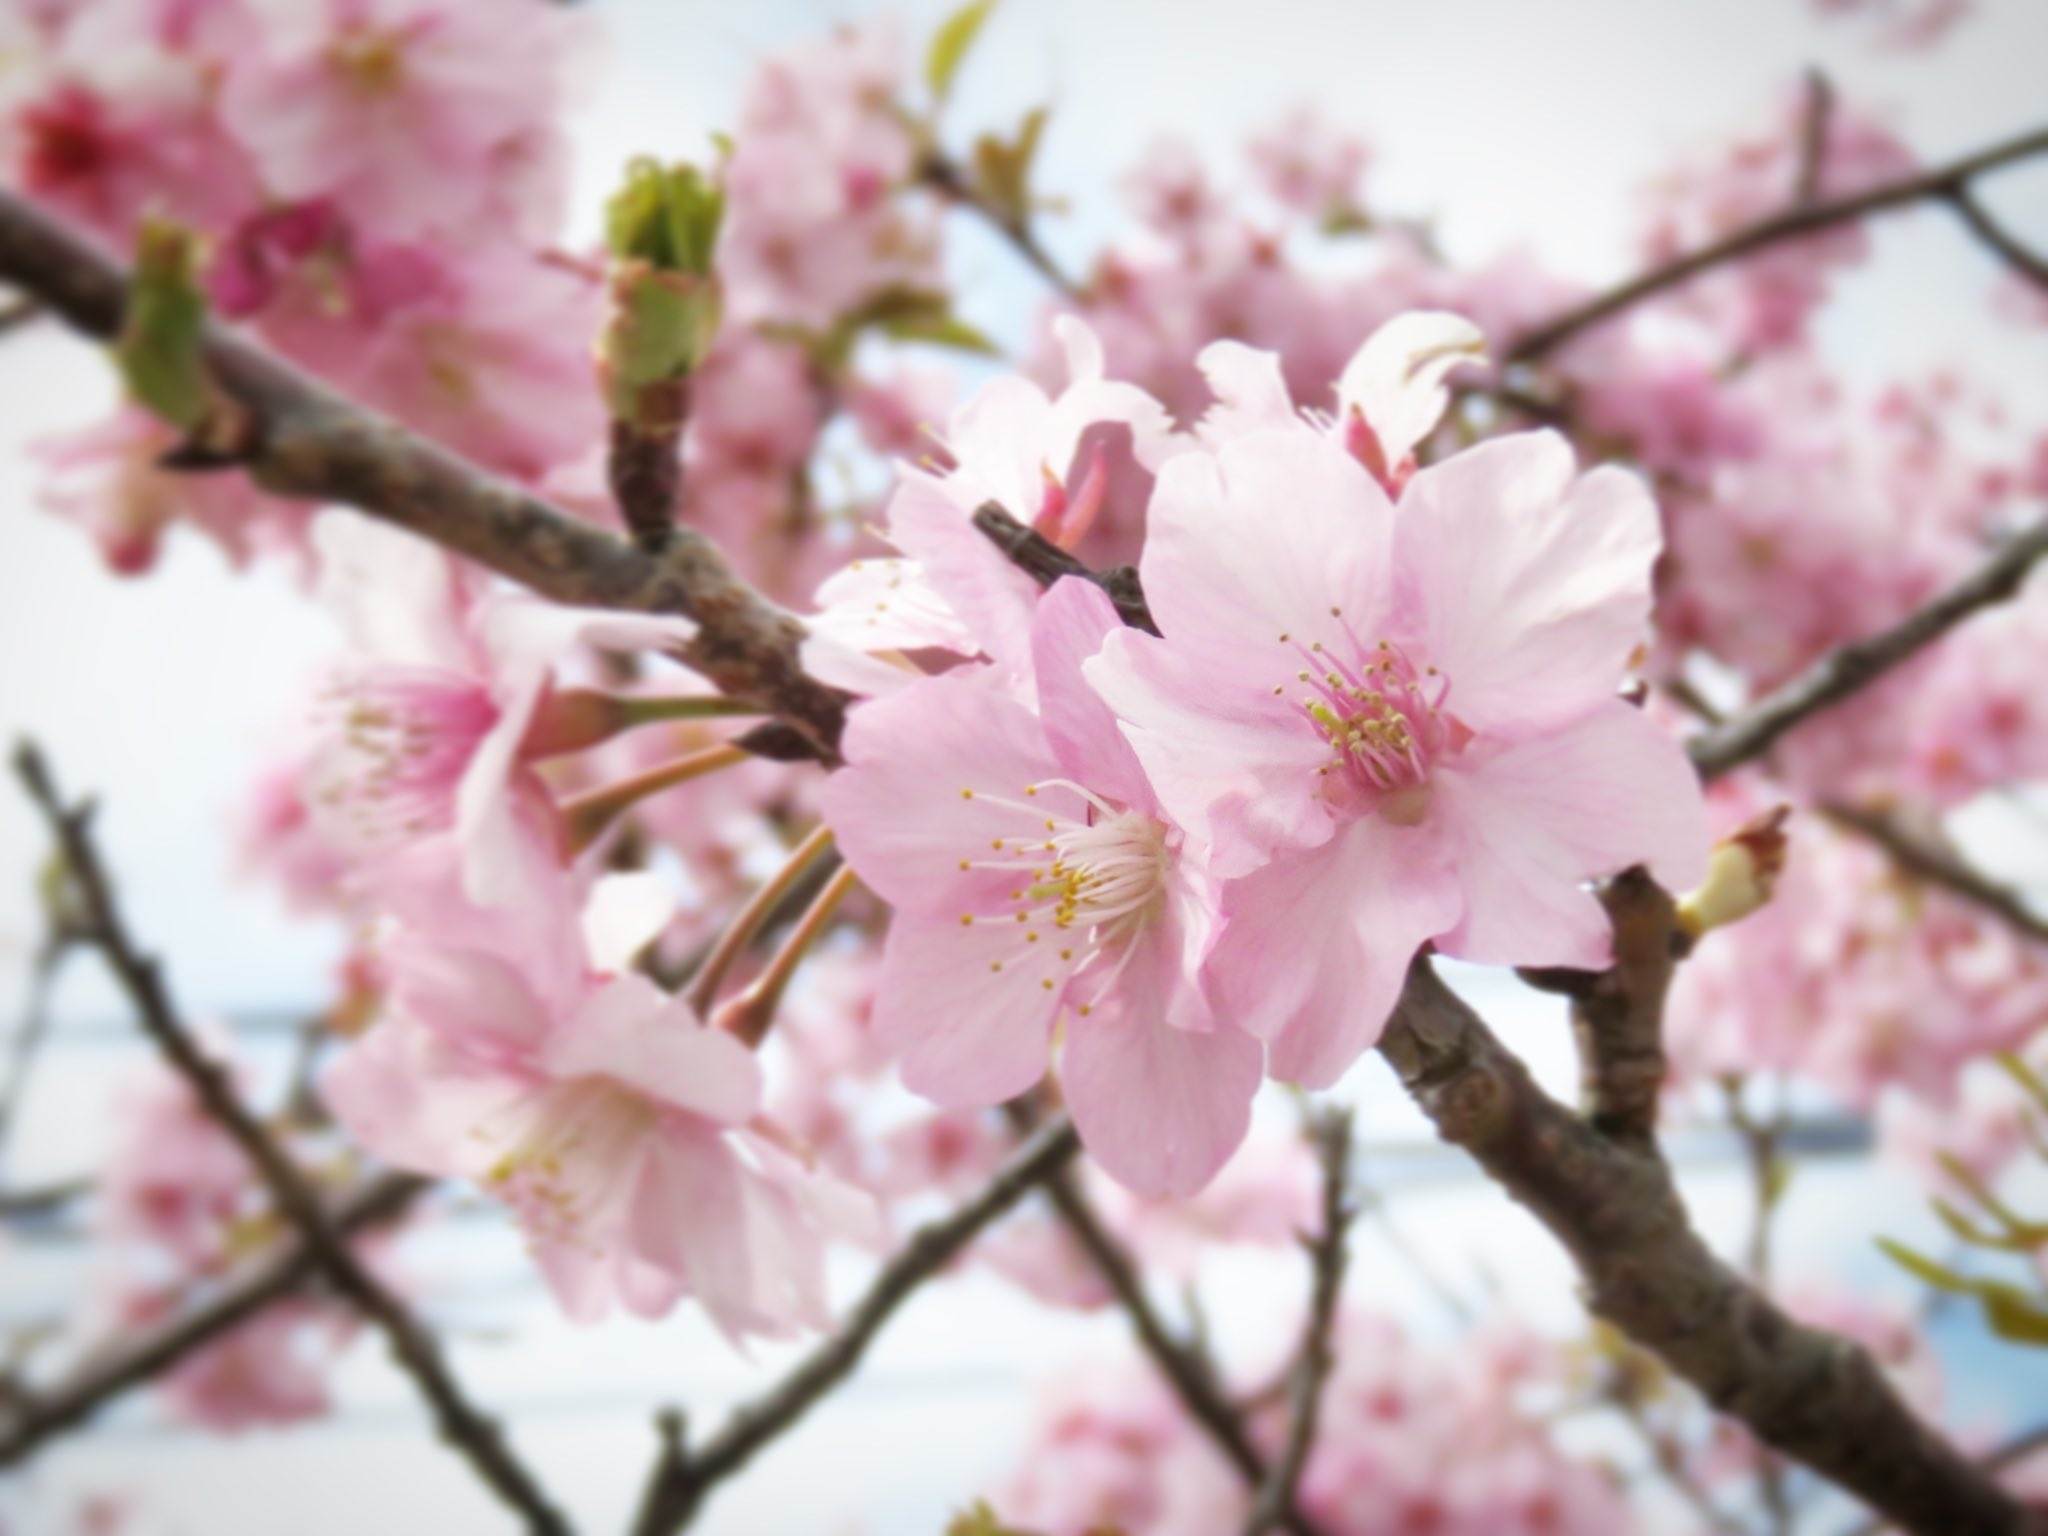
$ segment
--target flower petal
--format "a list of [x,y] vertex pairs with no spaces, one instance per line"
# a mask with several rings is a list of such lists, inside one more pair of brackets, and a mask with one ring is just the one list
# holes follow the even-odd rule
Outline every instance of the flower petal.
[[[1002,859],[991,843],[1031,834],[1042,825],[1040,812],[1020,808],[1031,786],[1062,773],[1035,716],[990,686],[989,669],[929,678],[853,709],[842,746],[849,766],[831,776],[822,790],[822,812],[848,862],[871,888],[901,911],[949,916],[990,909],[1016,883],[1014,874],[961,870],[963,860]],[[1047,814],[1079,816],[1086,804],[1066,789],[1040,791]]]
[[1224,922],[1209,965],[1218,1015],[1224,1022],[1272,1041],[1269,1074],[1311,1088],[1329,1087],[1380,1036],[1418,948],[1457,921],[1461,899],[1443,841],[1426,826],[1406,829],[1369,816],[1342,829],[1327,848],[1276,862],[1224,887]]
[[1030,945],[1010,923],[980,921],[969,927],[897,913],[887,938],[871,1028],[882,1043],[905,1051],[901,1075],[907,1088],[946,1107],[975,1107],[1006,1101],[1034,1085],[1047,1070],[1053,1021],[1071,965],[1050,937]]
[[740,1124],[753,1116],[761,1106],[762,1078],[758,1061],[735,1037],[706,1026],[681,1000],[668,998],[645,977],[630,973],[614,979],[589,998],[573,1017],[549,1038],[543,1059],[555,1077],[604,1076],[671,1107],[720,1124]]
[[1245,1137],[1251,1101],[1261,1078],[1262,1051],[1258,1042],[1230,1028],[1198,1033],[1173,1027],[1149,1009],[1119,1008],[1070,1021],[1062,1063],[1062,1085],[1082,1140],[1105,1173],[1139,1195],[1185,1197],[1204,1187]]
[[1662,546],[1657,510],[1642,482],[1625,471],[1605,466],[1573,481],[1573,451],[1560,435],[1540,431],[1490,440],[1417,473],[1402,496],[1395,538],[1429,660],[1452,680],[1447,709],[1481,732],[1518,730],[1570,718],[1615,694],[1633,652],[1645,637],[1651,605],[1651,571]]
[[1642,712],[1619,700],[1608,700],[1571,728],[1438,773],[1432,812],[1454,847],[1467,900],[1462,921],[1438,941],[1444,952],[1482,964],[1602,967],[1610,960],[1611,938],[1605,912],[1582,884],[1642,862],[1670,888],[1684,890],[1704,879],[1708,842],[1705,808],[1698,780],[1677,741]]

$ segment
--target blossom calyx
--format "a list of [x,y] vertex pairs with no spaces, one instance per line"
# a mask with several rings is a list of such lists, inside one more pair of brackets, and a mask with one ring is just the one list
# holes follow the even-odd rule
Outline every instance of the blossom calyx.
[[1778,877],[1783,870],[1788,844],[1785,825],[1791,813],[1790,805],[1781,804],[1749,820],[1712,848],[1706,880],[1677,903],[1676,923],[1687,939],[1695,941],[1707,931],[1737,922],[1765,905],[1771,898]]

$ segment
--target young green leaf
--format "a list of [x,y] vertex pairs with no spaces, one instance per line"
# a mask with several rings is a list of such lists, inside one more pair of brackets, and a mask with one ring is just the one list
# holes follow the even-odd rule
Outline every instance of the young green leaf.
[[935,102],[943,102],[948,98],[954,77],[994,7],[995,0],[974,0],[949,16],[934,35],[927,54],[925,69],[927,83]]

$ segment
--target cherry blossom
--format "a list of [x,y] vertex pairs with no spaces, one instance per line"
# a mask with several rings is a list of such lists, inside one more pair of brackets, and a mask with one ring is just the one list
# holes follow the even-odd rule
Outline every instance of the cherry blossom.
[[1329,1084],[1374,1039],[1421,944],[1484,963],[1602,966],[1610,943],[1604,914],[1581,882],[1642,861],[1679,889],[1704,871],[1704,821],[1691,772],[1673,739],[1616,696],[1648,615],[1650,568],[1659,547],[1654,507],[1634,479],[1606,468],[1576,479],[1570,448],[1547,433],[1497,439],[1416,473],[1395,509],[1370,473],[1336,444],[1306,429],[1253,432],[1163,469],[1141,574],[1163,640],[1126,630],[1110,636],[1086,674],[1118,713],[1166,811],[1210,848],[1228,921],[1214,957],[1214,987],[1242,1027],[1274,1042],[1272,1071],[1315,1087]]
[[1079,664],[1118,623],[1106,599],[1086,583],[1064,581],[1043,601],[1033,635],[1041,715],[1035,716],[977,673],[930,678],[857,709],[845,741],[848,765],[825,790],[825,811],[853,868],[897,909],[885,952],[872,1029],[904,1050],[905,1084],[949,1106],[994,1103],[1019,1095],[1045,1074],[1055,1023],[1066,1016],[1061,1079],[1085,1141],[1107,1170],[1137,1190],[1186,1193],[1201,1187],[1242,1137],[1259,1071],[1258,1044],[1211,1019],[1192,978],[1212,938],[1214,898],[1192,848],[1169,821],[1106,710],[1080,683]]

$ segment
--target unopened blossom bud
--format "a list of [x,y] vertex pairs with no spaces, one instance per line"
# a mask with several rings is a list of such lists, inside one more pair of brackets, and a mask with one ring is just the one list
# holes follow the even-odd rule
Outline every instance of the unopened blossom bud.
[[677,386],[701,365],[716,338],[722,312],[722,292],[712,262],[724,211],[724,188],[693,165],[662,166],[643,158],[629,166],[627,182],[608,206],[608,240],[618,261],[612,279],[611,312],[601,343],[600,362],[613,417],[650,432],[679,426],[680,399],[668,403]]
[[1769,901],[1784,864],[1788,843],[1784,828],[1792,809],[1782,804],[1746,822],[1712,849],[1706,881],[1679,901],[1675,917],[1680,930],[1694,941],[1708,931],[1740,921]]
[[202,354],[205,301],[197,279],[199,239],[192,231],[165,221],[145,219],[139,229],[131,295],[114,354],[133,399],[170,424],[191,432],[205,420],[212,400]]

